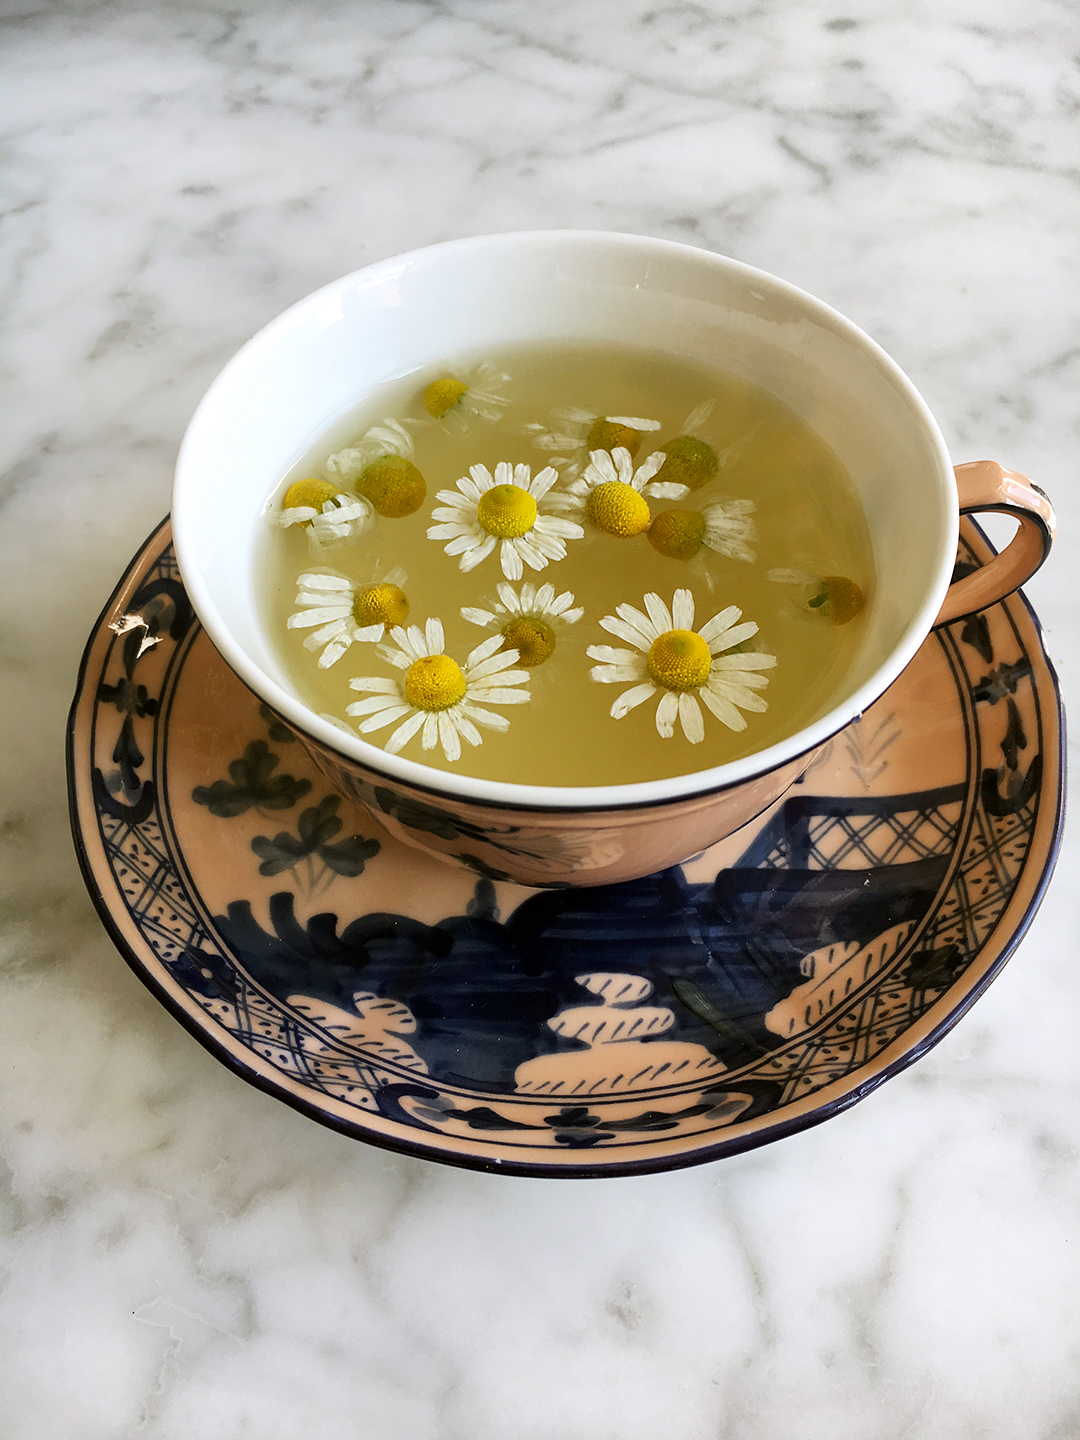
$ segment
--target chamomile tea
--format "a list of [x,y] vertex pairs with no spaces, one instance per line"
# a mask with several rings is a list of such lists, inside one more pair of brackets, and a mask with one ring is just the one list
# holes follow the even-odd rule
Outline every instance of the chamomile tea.
[[874,579],[870,536],[853,484],[837,457],[809,425],[769,393],[731,374],[696,367],[649,351],[555,344],[445,364],[389,382],[370,394],[283,478],[268,503],[260,575],[263,614],[286,674],[306,705],[375,745],[434,766],[502,782],[574,787],[641,782],[707,769],[777,743],[825,713],[838,699],[860,646]]

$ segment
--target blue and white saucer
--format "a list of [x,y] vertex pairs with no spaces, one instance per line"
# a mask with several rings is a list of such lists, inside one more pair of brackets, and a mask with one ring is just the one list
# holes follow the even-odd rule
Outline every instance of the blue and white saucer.
[[[150,538],[119,585],[88,642],[69,725],[68,767],[74,834],[88,888],[119,951],[154,994],[210,1051],[245,1079],[352,1137],[426,1158],[490,1171],[549,1176],[619,1175],[663,1170],[723,1157],[805,1128],[846,1108],[923,1054],[965,1013],[1012,954],[1036,910],[1056,859],[1063,814],[1063,724],[1057,686],[1032,613],[1019,595],[932,635],[899,681],[860,721],[836,738],[779,807],[694,861],[639,881],[605,888],[536,891],[451,868],[389,837],[368,814],[331,792],[293,737],[228,670],[197,623],[177,572],[167,522]],[[991,553],[975,524],[964,521],[959,564],[973,568]]]

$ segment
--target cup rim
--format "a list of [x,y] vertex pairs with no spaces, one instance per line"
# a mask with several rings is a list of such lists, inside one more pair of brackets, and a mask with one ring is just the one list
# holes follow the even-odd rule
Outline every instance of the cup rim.
[[897,644],[856,691],[812,722],[772,745],[723,764],[658,780],[599,786],[547,786],[488,780],[459,772],[443,771],[384,749],[333,725],[265,673],[235,640],[210,591],[198,561],[197,522],[184,503],[185,478],[199,431],[216,405],[219,392],[233,383],[238,374],[256,368],[262,356],[310,313],[361,281],[370,287],[401,274],[410,264],[439,255],[449,257],[493,247],[510,248],[561,242],[709,261],[741,279],[794,303],[865,352],[914,413],[933,445],[943,476],[952,477],[952,464],[941,429],[914,384],[880,345],[832,306],[766,271],[712,251],[672,241],[615,231],[561,229],[504,232],[456,239],[414,249],[358,268],[306,295],[268,322],[233,355],[208,387],[193,414],[180,444],[175,470],[172,519],[175,550],[184,585],[201,624],[225,660],[250,689],[307,738],[329,752],[387,778],[444,798],[510,809],[572,812],[640,808],[701,798],[757,778],[810,753],[855,720],[878,699],[908,665],[931,630],[949,586],[959,533],[959,506],[947,508],[948,532],[942,535],[936,567],[938,579],[907,624]]

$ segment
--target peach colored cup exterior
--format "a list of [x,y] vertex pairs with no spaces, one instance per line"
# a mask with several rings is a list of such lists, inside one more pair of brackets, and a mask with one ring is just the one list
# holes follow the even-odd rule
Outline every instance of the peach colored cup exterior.
[[[902,671],[932,628],[986,607],[1020,586],[1047,556],[1054,532],[1053,510],[1037,486],[989,461],[952,467],[939,429],[911,383],[875,343],[829,307],[773,277],[708,252],[641,237],[588,232],[535,232],[451,242],[367,267],[302,300],[249,342],[217,378],[193,417],[178,459],[173,511],[177,555],[188,592],[207,633],[237,674],[297,732],[314,760],[341,791],[361,801],[390,833],[487,877],[540,886],[593,885],[636,878],[679,862],[730,835],[782,797],[824,742],[873,703]],[[861,497],[874,544],[877,583],[859,623],[862,637],[845,692],[833,707],[787,740],[739,761],[665,781],[599,787],[545,787],[505,784],[439,771],[345,733],[312,711],[294,692],[266,635],[255,598],[262,513],[285,471],[380,382],[458,356],[483,356],[517,344],[576,340],[642,346],[730,371],[769,390],[812,424],[843,461]],[[951,583],[960,512],[1007,512],[1020,522],[1011,544],[985,568]]]

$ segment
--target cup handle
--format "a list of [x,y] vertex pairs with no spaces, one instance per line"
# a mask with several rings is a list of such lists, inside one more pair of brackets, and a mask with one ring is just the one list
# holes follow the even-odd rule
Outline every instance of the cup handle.
[[977,461],[954,466],[961,515],[984,511],[1008,514],[1019,520],[1019,528],[1008,546],[985,565],[952,583],[934,625],[941,626],[986,608],[1007,597],[1032,576],[1049,554],[1056,530],[1056,519],[1053,508],[1043,491],[1022,475],[1005,470],[994,461]]

